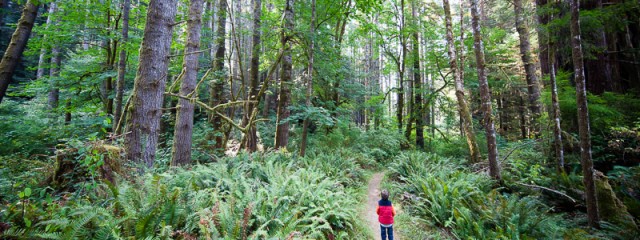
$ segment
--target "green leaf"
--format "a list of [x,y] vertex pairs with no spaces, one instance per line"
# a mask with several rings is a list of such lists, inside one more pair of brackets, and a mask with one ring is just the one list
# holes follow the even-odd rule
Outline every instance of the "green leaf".
[[25,197],[29,197],[30,196],[32,192],[31,188],[25,188],[24,193]]

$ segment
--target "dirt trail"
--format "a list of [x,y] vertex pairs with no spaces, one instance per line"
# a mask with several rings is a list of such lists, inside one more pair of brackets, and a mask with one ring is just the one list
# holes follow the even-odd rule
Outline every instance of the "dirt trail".
[[[363,218],[367,220],[369,228],[370,228],[375,240],[381,240],[380,229],[380,225],[378,221],[378,215],[376,214],[376,210],[380,196],[380,188],[381,182],[384,177],[384,172],[376,172],[371,178],[368,183],[368,195],[367,206],[363,214]],[[398,232],[397,228],[394,224],[394,240],[404,239]],[[393,204],[394,207],[397,213],[401,212],[400,206],[397,204]]]
[[378,221],[378,217],[375,211],[380,197],[379,192],[380,194],[380,185],[381,181],[384,176],[384,172],[378,172],[373,175],[369,181],[368,186],[368,195],[367,206],[364,216],[367,220],[369,224],[369,228],[370,228],[376,240],[381,240],[379,223]]

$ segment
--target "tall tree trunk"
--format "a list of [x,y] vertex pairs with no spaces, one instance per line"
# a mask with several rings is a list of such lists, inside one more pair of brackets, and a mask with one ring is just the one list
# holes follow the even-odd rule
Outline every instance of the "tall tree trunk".
[[[45,66],[47,59],[46,52],[47,54],[47,49],[46,47],[42,47],[40,52],[38,66],[36,76],[37,80],[45,76],[45,71],[46,67]],[[55,2],[51,2],[48,11],[45,28],[48,29],[51,24],[52,19],[52,15],[54,14],[56,8],[55,6]],[[46,33],[43,37],[43,41],[47,43],[47,36]]]
[[509,127],[510,116],[509,112],[509,108],[508,104],[509,104],[507,96],[501,95],[499,101],[500,99],[500,105],[499,109],[500,113],[500,131],[504,136],[508,136],[510,128]]
[[[392,111],[392,101],[391,96],[387,102],[388,102],[388,107],[387,105],[388,111],[390,114]],[[392,83],[391,76],[390,74],[387,78],[388,84],[387,82],[387,87],[388,85],[389,89],[392,89],[393,88],[391,84]],[[401,120],[401,115],[399,119]]]
[[[613,90],[612,86],[613,80],[613,75],[608,51],[607,46],[607,40],[604,28],[601,26],[594,32],[590,41],[597,49],[591,53],[596,56],[593,58],[584,59],[585,70],[587,79],[586,80],[586,87],[589,92],[595,94],[601,94],[607,91]],[[597,9],[602,10],[602,0],[597,0],[595,1]]]
[[404,108],[404,86],[403,81],[404,83],[403,72],[402,74],[400,70],[399,75],[398,81],[399,81],[398,85],[397,94],[397,102],[396,117],[398,126],[398,130],[401,134],[402,131],[403,123],[404,112],[403,114]]
[[[632,33],[630,29],[629,25],[628,23],[625,27],[624,35],[625,43],[625,51],[629,51],[632,62],[639,62],[640,60],[640,55],[637,50],[636,52],[634,49],[634,44],[632,38]],[[637,81],[640,81],[640,67],[636,67],[632,69],[636,70],[635,71],[635,76]],[[626,15],[624,19],[628,21],[628,17]],[[634,77],[630,76],[629,78],[631,79]]]
[[250,74],[249,95],[247,98],[250,102],[246,103],[243,118],[243,126],[251,125],[247,132],[245,149],[251,152],[255,152],[257,149],[257,134],[255,124],[250,121],[251,117],[257,115],[258,108],[259,80],[260,71],[259,71],[261,35],[261,0],[253,0],[253,26],[252,47],[250,67]]
[[495,129],[492,116],[492,105],[490,89],[488,84],[487,75],[485,67],[485,60],[484,49],[481,32],[479,13],[478,0],[471,0],[471,5],[472,23],[474,42],[474,50],[476,57],[476,63],[478,75],[478,79],[482,105],[482,109],[484,117],[484,121],[488,150],[489,172],[491,177],[497,180],[501,180],[500,167],[497,159],[498,154]]
[[[59,97],[60,93],[58,85],[59,78],[58,80],[61,65],[61,61],[62,57],[60,55],[61,51],[59,46],[54,45],[51,50],[51,54],[49,74],[50,77],[49,82],[49,88],[48,103],[50,108],[53,109],[57,108],[59,104]],[[51,12],[52,14],[58,11],[57,6],[54,2],[50,5],[53,10]],[[57,25],[58,21],[55,21],[55,15],[50,24]]]
[[[235,4],[234,9],[230,15],[230,21],[234,21],[235,27],[235,33],[231,33],[232,37],[232,42],[236,41],[241,42],[242,37],[243,27],[241,15],[242,15],[242,0],[235,0],[231,2]],[[232,75],[234,79],[240,79],[240,75],[241,67],[240,69],[241,53],[241,49],[237,49],[233,47],[231,47],[231,51],[233,55],[234,59],[232,62]],[[232,89],[232,91],[236,91],[236,89]],[[233,42],[232,45],[233,46]]]
[[51,51],[52,51],[50,71],[49,88],[48,100],[48,104],[51,109],[54,109],[58,107],[59,99],[59,89],[57,84],[61,62],[60,49],[56,46],[54,46]]
[[[106,55],[106,59],[104,69],[106,71],[110,71],[114,69],[117,52],[118,41],[111,36],[113,30],[118,30],[117,21],[112,20],[118,16],[114,16],[111,11],[111,1],[107,1],[106,7],[107,9],[105,17],[106,19],[106,23],[105,28],[109,29],[106,34],[104,42]],[[109,76],[103,82],[103,92],[104,112],[108,115],[112,115],[113,113],[114,100],[112,96],[114,90],[114,86],[113,77]],[[113,26],[112,23],[116,23]]]
[[82,48],[85,52],[89,50],[89,40],[90,42],[88,31],[88,26],[87,28],[89,16],[91,13],[91,7],[90,9],[91,0],[85,0],[85,16],[84,14],[85,19],[83,23],[82,38]]
[[[194,91],[197,83],[198,67],[198,62],[199,54],[195,53],[199,51],[202,25],[203,0],[190,0],[189,13],[187,23],[187,43],[184,51],[183,64],[183,74],[179,94],[182,96],[188,96],[192,97],[197,95]],[[191,150],[194,110],[194,104],[189,100],[181,98],[178,101],[172,153],[172,166],[185,165],[191,163]]]
[[365,105],[363,108],[364,127],[365,131],[369,131],[370,126],[371,110],[367,103],[369,102],[371,92],[372,64],[372,46],[369,41],[369,36],[366,36],[363,40],[367,42],[365,46],[364,67],[364,76],[363,80],[364,88],[364,101]]
[[462,77],[463,67],[457,64],[457,57],[455,47],[455,42],[453,36],[452,25],[452,21],[450,9],[450,5],[448,0],[443,0],[443,5],[445,13],[446,36],[449,59],[449,64],[452,71],[453,71],[455,83],[455,91],[458,105],[458,109],[461,119],[463,133],[466,139],[470,154],[471,162],[475,163],[480,162],[480,153],[474,130],[470,111],[465,95],[464,85]]
[[206,54],[207,58],[211,63],[211,66],[214,60],[215,54],[215,41],[213,41],[215,33],[214,25],[215,13],[215,1],[213,0],[207,0],[205,4],[206,5],[205,9],[205,13],[206,19],[205,24],[209,34],[205,34],[205,36],[208,40],[209,45],[207,45],[208,49]]
[[400,35],[401,53],[400,62],[397,64],[399,69],[399,88],[397,94],[397,104],[396,115],[398,127],[398,130],[401,134],[402,130],[404,113],[403,114],[404,108],[404,96],[405,92],[404,85],[404,75],[406,51],[406,44],[404,34],[405,22],[404,13],[404,0],[401,0],[400,19],[399,29]]
[[8,86],[12,79],[15,70],[20,60],[31,33],[37,14],[39,5],[36,5],[38,1],[28,0],[23,9],[21,17],[18,22],[16,29],[6,50],[0,63],[0,103],[1,103],[6,93]]
[[[370,32],[370,43],[372,46],[372,52],[373,58],[372,60],[373,64],[374,82],[375,86],[374,90],[374,94],[377,94],[381,92],[383,88],[383,82],[382,73],[380,70],[381,62],[383,61],[383,57],[380,53],[379,47],[380,48],[379,44],[374,44],[377,40],[375,32]],[[382,123],[382,118],[384,107],[384,102],[379,105],[374,106],[374,129],[377,131]],[[373,21],[377,26],[379,16],[376,14]]]
[[[226,78],[226,72],[224,66],[224,58],[226,49],[225,44],[227,8],[227,0],[219,0],[218,13],[218,20],[216,42],[217,46],[213,67],[215,77],[211,81],[210,86],[210,99],[209,106],[215,106],[224,102],[224,82]],[[213,148],[216,152],[220,152],[224,150],[223,142],[222,121],[221,117],[215,112],[210,112],[209,120],[213,128],[213,132],[209,134],[209,140],[216,140]]]
[[423,110],[422,101],[422,81],[420,69],[419,26],[419,20],[417,12],[416,0],[412,1],[412,15],[414,23],[416,27],[413,33],[413,64],[414,86],[414,101],[413,105],[414,110],[412,114],[415,122],[416,130],[416,144],[420,149],[424,148],[423,122],[423,118],[422,114]]
[[594,173],[591,149],[591,142],[588,107],[587,104],[583,57],[580,25],[579,18],[579,0],[570,0],[571,18],[570,24],[571,36],[572,54],[576,87],[577,106],[581,156],[581,161],[585,191],[589,226],[599,229],[599,217],[594,177]]
[[546,43],[547,39],[550,35],[548,33],[544,28],[549,21],[549,14],[547,14],[547,9],[546,11],[548,0],[535,0],[537,13],[537,18],[538,26],[537,30],[538,38],[538,55],[540,64],[540,68],[542,76],[544,76],[550,73],[549,67],[550,65],[550,61],[554,60],[548,58],[548,51]]
[[[40,78],[44,77],[45,71],[46,69],[44,65],[46,64],[47,59],[46,55],[47,51],[47,48],[46,47],[42,47],[40,51],[39,57],[38,66],[36,73],[36,79],[42,79]],[[46,36],[45,36],[42,38],[46,40]],[[47,22],[49,22],[49,21],[47,18]]]
[[129,23],[130,4],[130,0],[124,0],[123,5],[122,15],[123,19],[122,26],[122,41],[121,39],[122,46],[119,54],[118,71],[116,87],[116,94],[115,101],[116,103],[114,112],[113,125],[114,132],[117,132],[117,126],[120,120],[122,114],[123,108],[124,89],[125,85],[125,79],[127,60],[127,56],[126,47],[128,39]]
[[[61,64],[60,49],[58,45],[54,45],[51,50],[51,54],[49,74],[50,78],[49,80],[49,84],[48,103],[50,108],[54,109],[58,107],[59,99],[59,89],[56,82],[58,81],[57,77],[59,76],[59,69]],[[53,15],[57,10],[57,6],[55,2],[51,2],[49,12],[52,16],[50,24],[54,25],[57,24],[57,21],[53,20]]]
[[504,124],[504,112],[503,93],[499,93],[498,95],[494,95],[495,99],[496,99],[497,115],[498,121],[497,126],[497,132],[500,134],[504,135],[504,131],[502,131]]
[[153,167],[158,139],[164,91],[166,82],[173,28],[177,7],[177,0],[151,0],[149,4],[146,24],[140,51],[140,64],[138,68],[130,105],[127,110],[129,118],[125,138],[125,149],[127,157],[130,161],[142,164],[149,168]]
[[519,105],[518,107],[520,119],[521,138],[524,139],[528,138],[529,134],[528,135],[527,120],[526,114],[527,110],[526,103],[524,98],[523,93],[518,92],[519,101]]
[[[311,100],[313,93],[313,73],[315,38],[316,11],[316,0],[312,0],[311,5],[311,10],[310,35],[309,58],[309,62],[307,71],[308,77],[307,82],[307,86],[305,104],[307,108],[312,108]],[[309,127],[310,121],[309,117],[305,117],[303,124],[302,135],[300,152],[300,156],[304,156],[306,152],[308,134],[307,132]]]
[[540,115],[541,108],[539,99],[540,97],[540,92],[538,80],[536,73],[536,67],[533,61],[530,46],[529,30],[526,24],[522,3],[522,0],[513,0],[514,7],[516,28],[518,32],[520,45],[519,43],[521,58],[524,63],[528,94],[528,105],[532,115],[530,120],[530,124],[535,136],[538,136],[539,128],[537,122]]
[[283,49],[283,57],[280,87],[277,112],[275,144],[275,148],[278,149],[287,146],[289,136],[289,123],[282,121],[289,117],[290,113],[289,108],[288,110],[290,99],[290,87],[292,79],[292,66],[291,45],[290,40],[293,36],[294,20],[294,10],[293,8],[294,0],[286,0],[286,4],[283,21],[283,29],[281,35],[281,42]]
[[561,121],[560,109],[558,97],[558,93],[555,69],[555,51],[554,43],[549,39],[547,49],[549,54],[548,59],[550,59],[549,72],[550,82],[552,97],[551,101],[552,101],[553,122],[554,128],[554,147],[555,153],[557,160],[557,167],[559,172],[564,172],[564,155],[562,139],[562,131],[560,123]]
[[406,115],[408,115],[408,118],[406,124],[405,137],[409,143],[410,141],[411,143],[411,134],[413,127],[413,122],[415,121],[414,110],[413,98],[415,89],[414,88],[414,83],[411,78],[411,72],[413,69],[412,65],[408,70],[409,70],[407,74],[408,79],[407,94],[406,98],[407,98],[406,104],[408,105]]

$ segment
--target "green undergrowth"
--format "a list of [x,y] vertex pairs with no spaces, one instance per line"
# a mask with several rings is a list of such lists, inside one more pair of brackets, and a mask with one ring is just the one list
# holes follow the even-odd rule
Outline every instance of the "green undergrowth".
[[[590,230],[587,226],[586,215],[580,206],[584,206],[581,189],[581,178],[575,171],[564,174],[557,174],[553,163],[539,158],[531,144],[523,147],[522,143],[506,146],[513,150],[507,159],[503,157],[502,166],[503,184],[499,185],[489,177],[482,164],[470,165],[464,160],[429,153],[410,151],[400,153],[388,166],[388,182],[384,187],[390,189],[394,200],[402,205],[404,210],[398,217],[397,227],[406,235],[418,236],[418,239],[635,239],[637,231],[605,221],[601,222],[602,228],[596,231]],[[620,168],[612,173],[611,178],[613,186],[627,186],[630,190],[634,184],[631,176],[619,177],[626,175],[635,176],[626,168]]]
[[[19,199],[1,208],[0,222],[8,222],[13,226],[0,237],[4,239],[191,239],[195,237],[199,239],[359,239],[369,234],[367,228],[361,224],[358,210],[365,195],[362,186],[366,186],[365,172],[356,158],[343,158],[347,153],[312,154],[302,159],[290,153],[276,152],[264,154],[241,154],[236,157],[223,158],[217,162],[204,165],[195,165],[188,168],[178,168],[124,180],[115,185],[101,183],[91,190],[81,189],[76,192],[42,196],[35,194],[21,195]],[[33,192],[39,192],[34,186]]]
[[565,237],[571,227],[561,215],[550,213],[551,208],[547,206],[536,196],[523,196],[513,193],[505,193],[493,188],[494,183],[486,174],[473,172],[460,161],[420,152],[407,152],[399,155],[389,167],[389,178],[394,181],[393,188],[396,193],[396,198],[402,201],[406,213],[418,227],[440,228],[430,232],[430,238],[477,239],[556,239]]

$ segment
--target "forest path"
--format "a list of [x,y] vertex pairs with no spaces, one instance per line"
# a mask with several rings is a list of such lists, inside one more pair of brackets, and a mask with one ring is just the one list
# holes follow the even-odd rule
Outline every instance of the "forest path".
[[382,179],[384,176],[384,172],[376,172],[371,178],[368,183],[368,195],[367,206],[364,214],[364,218],[368,221],[369,228],[375,237],[375,240],[381,240],[380,231],[380,226],[378,221],[378,217],[375,211],[378,203],[380,190],[380,186]]

